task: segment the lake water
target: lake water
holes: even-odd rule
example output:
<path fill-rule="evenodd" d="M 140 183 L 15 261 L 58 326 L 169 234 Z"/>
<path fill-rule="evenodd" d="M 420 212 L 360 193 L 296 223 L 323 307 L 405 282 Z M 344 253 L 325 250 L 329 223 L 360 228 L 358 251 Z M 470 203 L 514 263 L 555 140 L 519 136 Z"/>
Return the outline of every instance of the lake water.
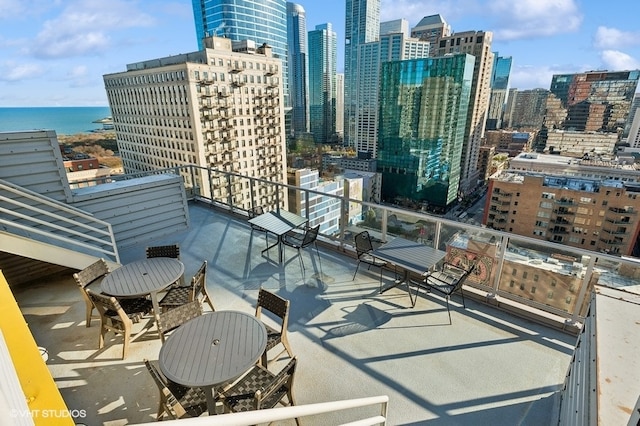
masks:
<path fill-rule="evenodd" d="M 12 107 L 10 108 L 0 108 L 0 132 L 11 131 L 40 130 L 55 130 L 58 135 L 70 135 L 80 133 L 86 133 L 102 129 L 102 124 L 92 122 L 96 120 L 111 116 L 110 107 Z"/>

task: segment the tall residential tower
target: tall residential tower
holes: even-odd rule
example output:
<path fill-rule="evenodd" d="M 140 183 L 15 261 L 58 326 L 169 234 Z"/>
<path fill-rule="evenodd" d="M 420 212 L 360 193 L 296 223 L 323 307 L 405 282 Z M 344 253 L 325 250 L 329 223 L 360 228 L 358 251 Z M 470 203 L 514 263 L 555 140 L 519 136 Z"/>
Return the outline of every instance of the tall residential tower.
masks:
<path fill-rule="evenodd" d="M 308 86 L 307 39 L 306 16 L 304 8 L 298 4 L 287 2 L 288 57 L 290 98 L 291 104 L 291 132 L 294 134 L 309 132 Z"/>
<path fill-rule="evenodd" d="M 309 95 L 310 129 L 316 143 L 330 143 L 335 136 L 336 132 L 336 83 L 337 37 L 330 23 L 317 25 L 315 30 L 309 32 Z"/>

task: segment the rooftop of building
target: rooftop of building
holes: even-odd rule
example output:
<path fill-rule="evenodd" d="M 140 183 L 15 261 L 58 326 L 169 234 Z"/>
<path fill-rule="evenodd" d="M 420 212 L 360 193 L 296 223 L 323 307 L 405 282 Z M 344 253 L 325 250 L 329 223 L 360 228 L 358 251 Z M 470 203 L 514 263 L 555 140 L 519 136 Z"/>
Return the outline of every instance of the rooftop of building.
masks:
<path fill-rule="evenodd" d="M 598 156 L 586 158 L 576 158 L 567 156 L 524 152 L 517 155 L 511 162 L 517 164 L 525 162 L 538 165 L 565 166 L 570 166 L 574 167 L 585 166 L 623 170 L 635 171 L 640 170 L 640 165 L 628 160 L 627 157 Z"/>

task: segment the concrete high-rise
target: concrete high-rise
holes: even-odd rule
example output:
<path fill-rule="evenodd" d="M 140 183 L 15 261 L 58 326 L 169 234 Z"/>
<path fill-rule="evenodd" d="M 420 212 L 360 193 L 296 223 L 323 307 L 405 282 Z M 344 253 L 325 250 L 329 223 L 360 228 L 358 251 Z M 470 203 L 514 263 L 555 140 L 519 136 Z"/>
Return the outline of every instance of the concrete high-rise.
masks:
<path fill-rule="evenodd" d="M 475 62 L 472 89 L 467 117 L 467 125 L 465 131 L 465 144 L 462 153 L 461 195 L 467 195 L 473 192 L 481 179 L 478 169 L 478 162 L 479 150 L 484 136 L 490 97 L 490 86 L 494 57 L 491 48 L 493 33 L 482 31 L 466 31 L 454 33 L 449 36 L 444 36 L 439 38 L 436 46 L 432 46 L 431 53 L 433 57 L 459 53 L 466 53 L 475 56 Z"/>
<path fill-rule="evenodd" d="M 307 54 L 308 50 L 307 39 L 306 14 L 304 8 L 298 4 L 287 2 L 288 59 L 290 98 L 292 111 L 291 112 L 291 132 L 294 134 L 305 133 L 309 131 L 308 84 L 308 71 Z"/>
<path fill-rule="evenodd" d="M 286 182 L 286 152 L 282 90 L 282 65 L 280 60 L 273 57 L 269 47 L 252 48 L 253 42 L 232 42 L 229 38 L 210 37 L 205 40 L 205 50 L 129 64 L 124 72 L 104 75 L 104 82 L 112 115 L 119 150 L 126 173 L 143 172 L 192 165 L 201 166 L 192 173 L 184 172 L 185 186 L 215 200 L 233 200 L 234 205 L 249 210 L 252 206 L 252 200 L 263 206 L 286 205 L 286 197 L 271 184 L 250 183 L 239 176 L 232 176 L 229 181 L 209 172 L 209 168 L 282 183 Z"/>
<path fill-rule="evenodd" d="M 473 79 L 474 57 L 465 53 L 435 58 L 416 59 L 383 63 L 380 78 L 380 120 L 377 169 L 382 175 L 382 200 L 389 202 L 410 200 L 417 203 L 425 203 L 442 211 L 457 199 L 461 172 L 461 158 Z"/>
<path fill-rule="evenodd" d="M 494 54 L 494 61 L 491 80 L 491 92 L 486 126 L 487 130 L 493 130 L 500 129 L 502 125 L 504 109 L 509 91 L 509 80 L 512 63 L 512 57 L 500 57 L 496 51 Z"/>
<path fill-rule="evenodd" d="M 450 36 L 452 33 L 451 27 L 444 19 L 441 15 L 437 14 L 424 17 L 411 31 L 411 37 L 417 38 L 421 40 L 430 42 L 432 46 L 432 51 L 434 51 L 441 38 Z"/>
<path fill-rule="evenodd" d="M 344 114 L 344 144 L 355 148 L 356 110 L 356 94 L 359 77 L 358 73 L 359 53 L 359 45 L 378 40 L 380 27 L 380 6 L 381 0 L 346 0 L 345 27 L 345 59 L 344 66 L 345 83 L 344 96 L 345 101 Z"/>
<path fill-rule="evenodd" d="M 336 76 L 336 126 L 335 130 L 338 137 L 343 139 L 344 135 L 344 73 L 337 73 Z"/>
<path fill-rule="evenodd" d="M 337 37 L 330 23 L 320 25 L 317 25 L 315 30 L 309 32 L 309 99 L 310 131 L 313 135 L 316 143 L 330 143 L 335 136 L 336 118 L 336 83 Z"/>
<path fill-rule="evenodd" d="M 284 104 L 285 108 L 291 108 L 289 93 L 287 46 L 287 9 L 286 0 L 192 0 L 196 34 L 199 49 L 204 49 L 203 38 L 209 36 L 216 36 L 228 38 L 233 41 L 252 40 L 259 46 L 266 42 L 272 49 L 274 58 L 278 58 L 282 61 L 283 91 Z"/>
<path fill-rule="evenodd" d="M 408 22 L 405 19 L 381 23 L 381 32 L 379 41 L 361 44 L 358 50 L 358 68 L 357 75 L 359 76 L 355 93 L 355 132 L 352 138 L 355 142 L 356 151 L 360 154 L 372 158 L 376 158 L 377 152 L 379 103 L 378 98 L 380 69 L 383 62 L 423 58 L 429 57 L 429 42 L 421 41 L 415 38 L 408 38 Z"/>
<path fill-rule="evenodd" d="M 508 108 L 505 112 L 505 126 L 513 129 L 534 130 L 540 129 L 545 117 L 546 108 L 549 91 L 545 89 L 539 89 L 523 90 L 521 91 L 517 90 L 510 91 L 510 100 L 508 104 Z"/>

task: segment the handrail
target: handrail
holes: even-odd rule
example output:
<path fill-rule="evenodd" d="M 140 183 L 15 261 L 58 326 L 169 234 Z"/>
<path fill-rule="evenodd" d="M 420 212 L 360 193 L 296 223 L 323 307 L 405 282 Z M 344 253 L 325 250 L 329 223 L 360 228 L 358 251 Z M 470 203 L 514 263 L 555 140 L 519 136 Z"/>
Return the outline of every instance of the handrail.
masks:
<path fill-rule="evenodd" d="M 175 420 L 164 420 L 163 424 L 171 425 L 192 426 L 246 426 L 322 414 L 369 406 L 380 405 L 380 415 L 353 422 L 343 424 L 343 426 L 361 426 L 386 425 L 388 413 L 388 405 L 389 397 L 385 395 L 310 404 L 284 407 L 210 416 Z M 149 426 L 157 424 L 155 422 L 139 424 L 141 426 Z"/>
<path fill-rule="evenodd" d="M 90 213 L 39 194 L 6 181 L 0 179 L 0 189 L 20 197 L 33 201 L 33 205 L 0 195 L 0 201 L 14 207 L 14 209 L 0 207 L 0 213 L 8 218 L 0 218 L 0 223 L 8 229 L 13 228 L 25 231 L 32 235 L 38 235 L 46 239 L 60 241 L 73 246 L 97 252 L 113 260 L 117 263 L 120 261 L 114 234 L 111 224 L 96 217 Z M 17 210 L 26 210 L 34 214 L 33 215 L 21 213 Z M 37 206 L 49 206 L 51 210 L 41 208 Z M 43 217 L 43 219 L 35 218 L 36 215 Z M 59 235 L 62 231 L 65 235 Z M 66 228 L 64 224 L 70 225 Z"/>

